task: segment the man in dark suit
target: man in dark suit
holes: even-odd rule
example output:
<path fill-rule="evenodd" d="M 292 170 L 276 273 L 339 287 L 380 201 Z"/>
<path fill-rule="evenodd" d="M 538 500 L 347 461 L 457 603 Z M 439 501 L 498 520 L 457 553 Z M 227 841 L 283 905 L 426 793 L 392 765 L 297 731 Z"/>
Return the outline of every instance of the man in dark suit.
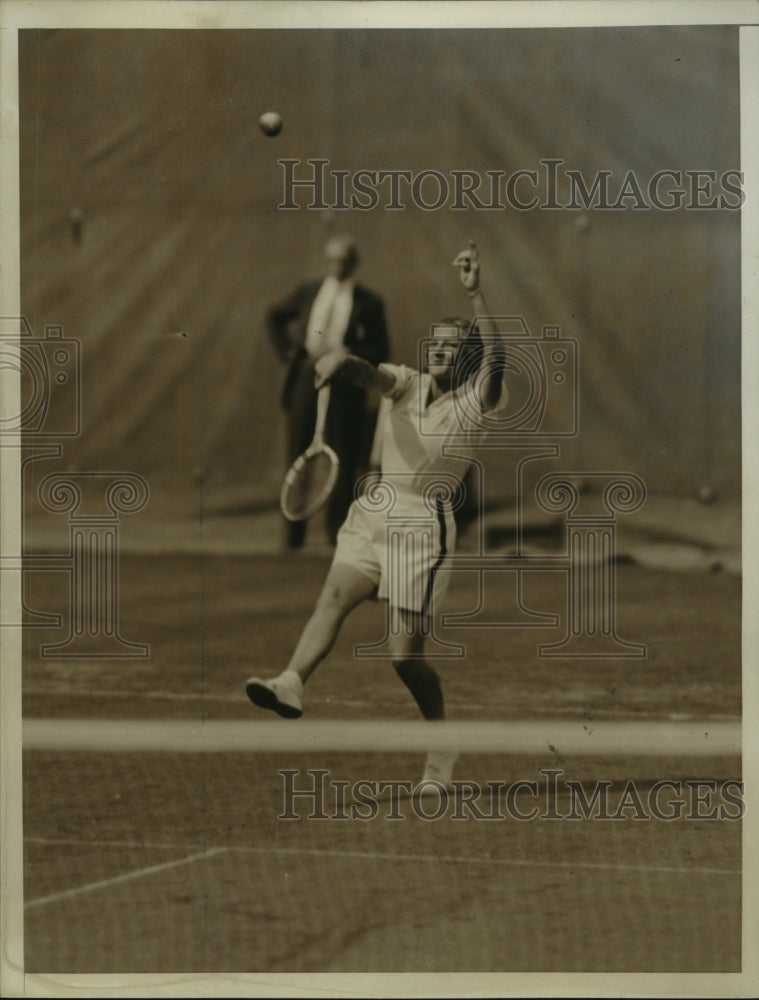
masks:
<path fill-rule="evenodd" d="M 282 404 L 287 413 L 287 467 L 309 446 L 313 436 L 316 412 L 316 391 L 314 387 L 314 366 L 320 356 L 341 347 L 375 365 L 388 360 L 390 351 L 383 300 L 355 281 L 353 276 L 360 259 L 355 243 L 348 236 L 334 236 L 328 240 L 324 252 L 326 275 L 322 281 L 303 283 L 282 302 L 268 310 L 266 320 L 268 332 L 278 356 L 288 366 L 282 396 Z M 325 433 L 326 441 L 341 459 L 338 480 L 327 506 L 327 533 L 332 545 L 352 501 L 356 479 L 367 468 L 377 410 L 368 408 L 367 390 L 337 381 L 332 387 Z M 290 548 L 300 548 L 305 540 L 306 522 L 288 522 L 287 542 Z"/>

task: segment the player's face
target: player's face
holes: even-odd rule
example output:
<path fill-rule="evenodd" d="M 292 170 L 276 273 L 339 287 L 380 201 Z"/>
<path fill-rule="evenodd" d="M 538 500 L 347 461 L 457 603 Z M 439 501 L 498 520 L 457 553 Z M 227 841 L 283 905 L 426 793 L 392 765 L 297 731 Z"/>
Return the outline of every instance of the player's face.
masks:
<path fill-rule="evenodd" d="M 437 325 L 433 336 L 427 349 L 427 367 L 430 374 L 442 385 L 449 386 L 452 382 L 455 364 L 461 345 L 458 328 L 454 326 L 445 326 Z"/>

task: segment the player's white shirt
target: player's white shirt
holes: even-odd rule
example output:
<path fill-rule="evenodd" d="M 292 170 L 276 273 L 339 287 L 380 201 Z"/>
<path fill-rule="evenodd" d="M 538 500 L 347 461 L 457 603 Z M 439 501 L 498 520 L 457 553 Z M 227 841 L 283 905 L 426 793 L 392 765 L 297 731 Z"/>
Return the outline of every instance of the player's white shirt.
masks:
<path fill-rule="evenodd" d="M 436 478 L 442 482 L 461 481 L 470 462 L 464 457 L 468 445 L 480 444 L 488 435 L 488 421 L 499 414 L 499 408 L 482 415 L 471 379 L 459 388 L 430 399 L 432 376 L 402 365 L 380 364 L 380 371 L 395 378 L 395 384 L 383 394 L 393 402 L 383 419 L 380 462 L 383 480 L 390 482 L 404 499 L 420 496 Z"/>
<path fill-rule="evenodd" d="M 338 535 L 334 562 L 349 564 L 377 583 L 378 597 L 387 599 L 390 605 L 430 615 L 445 593 L 451 571 L 446 556 L 455 550 L 456 528 L 451 501 L 469 464 L 467 446 L 485 440 L 496 409 L 483 416 L 472 382 L 430 400 L 431 376 L 400 365 L 381 364 L 380 369 L 394 378 L 394 385 L 384 394 L 389 405 L 380 429 L 382 483 L 356 498 Z M 505 407 L 508 397 L 504 392 L 501 407 Z"/>

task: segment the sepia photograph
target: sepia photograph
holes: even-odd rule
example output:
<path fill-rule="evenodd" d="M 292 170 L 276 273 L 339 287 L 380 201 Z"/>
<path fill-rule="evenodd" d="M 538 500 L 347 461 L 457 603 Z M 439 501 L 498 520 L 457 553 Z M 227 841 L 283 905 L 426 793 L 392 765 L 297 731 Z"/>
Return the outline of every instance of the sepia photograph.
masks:
<path fill-rule="evenodd" d="M 3 987 L 3 996 L 527 995 L 750 996 L 759 983 L 750 944 L 758 922 L 748 898 L 756 861 L 747 830 L 756 730 L 753 522 L 752 381 L 756 373 L 756 182 L 757 16 L 750 4 L 632 3 L 10 3 L 1 7 L 3 142 L 0 200 L 4 238 L 0 318 Z"/>

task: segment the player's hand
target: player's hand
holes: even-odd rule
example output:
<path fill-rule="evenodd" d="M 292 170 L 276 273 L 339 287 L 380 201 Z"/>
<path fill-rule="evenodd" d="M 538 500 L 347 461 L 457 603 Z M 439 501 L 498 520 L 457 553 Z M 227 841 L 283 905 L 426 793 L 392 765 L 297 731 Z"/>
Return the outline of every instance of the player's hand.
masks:
<path fill-rule="evenodd" d="M 474 242 L 470 241 L 469 249 L 462 251 L 457 255 L 452 264 L 460 268 L 460 278 L 462 283 L 469 293 L 473 293 L 479 289 L 479 252 Z"/>
<path fill-rule="evenodd" d="M 315 363 L 315 387 L 317 390 L 329 382 L 340 367 L 347 356 L 347 352 L 343 349 L 331 351 L 321 356 Z"/>

